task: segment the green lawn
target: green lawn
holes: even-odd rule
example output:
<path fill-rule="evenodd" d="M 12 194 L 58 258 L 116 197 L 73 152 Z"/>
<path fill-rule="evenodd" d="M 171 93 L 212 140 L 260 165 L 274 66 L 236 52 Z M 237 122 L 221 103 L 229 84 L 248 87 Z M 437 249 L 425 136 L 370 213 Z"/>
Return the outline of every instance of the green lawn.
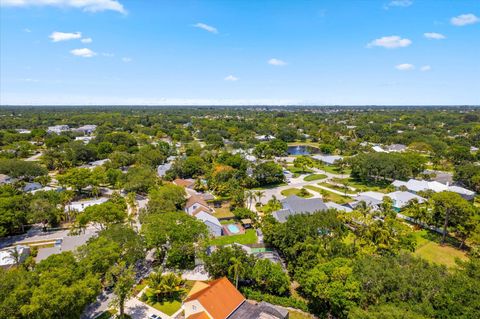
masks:
<path fill-rule="evenodd" d="M 154 308 L 170 316 L 172 315 L 180 309 L 182 304 L 181 301 L 177 300 L 172 300 L 174 301 L 165 301 L 161 303 L 158 302 L 152 305 Z"/>
<path fill-rule="evenodd" d="M 336 174 L 343 174 L 350 175 L 351 171 L 351 170 L 347 168 L 345 169 L 341 172 L 339 168 L 340 167 L 338 167 L 334 165 L 319 165 L 318 168 L 329 173 Z"/>
<path fill-rule="evenodd" d="M 223 236 L 212 239 L 211 242 L 212 245 L 222 246 L 234 243 L 244 244 L 244 245 L 257 243 L 257 238 L 256 231 L 253 229 L 247 229 L 245 233 L 245 234 L 234 235 L 230 236 Z"/>
<path fill-rule="evenodd" d="M 297 188 L 288 188 L 290 189 L 286 189 L 282 191 L 281 190 L 281 194 L 286 197 L 295 195 L 301 197 L 305 198 L 309 198 L 313 196 L 313 195 L 309 193 L 307 194 L 301 194 L 301 190 Z"/>
<path fill-rule="evenodd" d="M 327 175 L 323 174 L 310 174 L 312 175 L 307 175 L 309 176 L 304 177 L 304 181 L 311 181 L 323 179 L 327 178 Z"/>
<path fill-rule="evenodd" d="M 350 202 L 354 200 L 351 197 L 339 195 L 320 188 L 315 186 L 307 185 L 306 184 L 305 188 L 312 190 L 321 194 L 322 194 L 323 200 L 323 201 L 328 202 L 326 201 L 331 201 L 342 205 Z"/>
<path fill-rule="evenodd" d="M 345 189 L 343 187 L 339 186 L 324 182 L 320 183 L 318 183 L 318 185 L 329 188 L 334 190 L 339 191 L 343 193 L 345 193 Z M 348 191 L 347 189 L 347 194 L 356 194 L 356 193 L 352 191 L 349 189 Z"/>
<path fill-rule="evenodd" d="M 343 179 L 337 178 L 333 178 L 332 181 L 336 183 L 343 184 L 347 183 L 347 185 L 354 188 L 359 192 L 372 191 L 376 191 L 386 193 L 390 191 L 386 188 L 391 184 L 385 183 L 380 183 L 366 182 L 358 181 L 352 178 L 347 178 Z"/>
<path fill-rule="evenodd" d="M 306 167 L 304 171 L 301 167 L 296 167 L 292 165 L 288 165 L 290 166 L 287 166 L 287 170 L 291 172 L 292 173 L 297 174 L 301 174 L 312 173 L 313 171 L 311 169 L 307 168 Z"/>
<path fill-rule="evenodd" d="M 280 184 L 275 184 L 267 185 L 259 187 L 253 188 L 250 190 L 261 190 L 277 188 L 277 187 L 289 185 L 286 183 L 278 183 Z"/>
<path fill-rule="evenodd" d="M 230 211 L 229 207 L 221 207 L 219 208 L 215 208 L 215 212 L 212 215 L 218 218 L 234 218 L 234 214 Z"/>
<path fill-rule="evenodd" d="M 443 246 L 439 244 L 440 240 L 440 235 L 434 234 L 426 230 L 415 231 L 415 235 L 417 239 L 417 246 L 416 250 L 414 254 L 427 260 L 431 262 L 444 265 L 450 268 L 456 266 L 455 259 L 458 258 L 464 260 L 468 259 L 465 252 L 455 247 L 450 244 L 446 244 Z"/>
<path fill-rule="evenodd" d="M 292 310 L 289 310 L 289 319 L 309 319 L 314 318 L 313 316 L 305 314 L 301 312 Z"/>

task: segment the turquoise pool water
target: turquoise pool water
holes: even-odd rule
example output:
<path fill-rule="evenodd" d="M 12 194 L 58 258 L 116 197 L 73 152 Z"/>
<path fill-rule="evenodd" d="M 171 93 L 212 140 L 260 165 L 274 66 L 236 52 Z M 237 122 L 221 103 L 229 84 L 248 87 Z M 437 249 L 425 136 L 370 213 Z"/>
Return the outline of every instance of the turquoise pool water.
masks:
<path fill-rule="evenodd" d="M 238 226 L 234 224 L 230 224 L 228 225 L 227 226 L 227 227 L 230 233 L 236 234 L 240 232 L 240 230 Z"/>

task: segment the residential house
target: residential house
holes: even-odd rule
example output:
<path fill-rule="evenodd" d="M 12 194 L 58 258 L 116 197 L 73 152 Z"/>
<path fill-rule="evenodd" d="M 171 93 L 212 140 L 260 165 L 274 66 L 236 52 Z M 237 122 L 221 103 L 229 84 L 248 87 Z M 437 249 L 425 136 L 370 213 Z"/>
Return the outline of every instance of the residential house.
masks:
<path fill-rule="evenodd" d="M 98 125 L 85 125 L 77 128 L 73 129 L 73 131 L 81 133 L 85 135 L 90 135 L 96 130 L 97 126 Z"/>
<path fill-rule="evenodd" d="M 172 165 L 172 163 L 171 162 L 167 162 L 167 163 L 159 165 L 157 168 L 157 174 L 159 177 L 163 177 L 165 176 L 167 171 L 171 169 Z"/>
<path fill-rule="evenodd" d="M 386 147 L 387 152 L 404 152 L 407 148 L 408 147 L 402 144 L 393 144 Z"/>
<path fill-rule="evenodd" d="M 9 176 L 4 174 L 0 174 L 0 185 L 6 184 L 10 184 L 11 183 L 15 180 Z"/>
<path fill-rule="evenodd" d="M 42 188 L 42 185 L 40 183 L 36 182 L 31 182 L 33 183 L 28 183 L 24 186 L 23 191 L 26 192 L 32 192 L 34 191 Z"/>
<path fill-rule="evenodd" d="M 207 212 L 211 213 L 213 210 L 207 203 L 201 195 L 193 195 L 188 198 L 185 206 L 185 210 L 189 215 L 193 215 L 199 208 L 201 208 Z"/>
<path fill-rule="evenodd" d="M 18 262 L 21 263 L 28 257 L 30 253 L 30 249 L 28 246 L 18 245 L 17 246 L 4 249 L 0 251 L 0 268 L 7 269 L 13 266 L 16 266 L 17 261 L 13 256 L 13 255 L 15 253 L 15 249 L 18 254 Z"/>
<path fill-rule="evenodd" d="M 187 296 L 183 304 L 184 314 L 186 319 L 278 319 L 288 319 L 288 312 L 286 309 L 280 308 L 264 302 L 256 303 L 249 302 L 234 286 L 226 277 L 209 282 L 196 282 Z"/>
<path fill-rule="evenodd" d="M 100 197 L 100 198 L 88 200 L 78 201 L 72 202 L 68 205 L 66 205 L 65 210 L 66 211 L 70 211 L 74 210 L 80 212 L 81 212 L 86 208 L 95 205 L 101 204 L 108 201 L 108 198 L 102 197 Z"/>
<path fill-rule="evenodd" d="M 342 156 L 334 155 L 315 155 L 311 157 L 313 158 L 324 163 L 328 165 L 332 165 L 336 163 L 335 162 L 343 159 L 343 157 Z"/>
<path fill-rule="evenodd" d="M 353 210 L 350 207 L 338 204 L 334 202 L 325 202 L 325 204 L 328 208 L 329 209 L 335 209 L 339 211 L 347 212 L 351 212 Z"/>
<path fill-rule="evenodd" d="M 185 211 L 190 215 L 202 221 L 208 228 L 210 233 L 214 236 L 221 236 L 223 233 L 223 228 L 220 222 L 216 217 L 211 215 L 214 211 L 206 202 L 202 195 L 191 195 L 187 200 L 185 207 Z"/>
<path fill-rule="evenodd" d="M 259 140 L 260 141 L 269 141 L 274 139 L 276 138 L 272 135 L 258 135 L 254 137 L 256 138 L 255 139 Z"/>
<path fill-rule="evenodd" d="M 411 200 L 416 199 L 420 204 L 426 201 L 424 198 L 409 192 L 403 191 L 398 191 L 392 192 L 387 194 L 373 191 L 368 191 L 360 193 L 356 196 L 355 201 L 348 204 L 352 208 L 356 208 L 360 202 L 365 202 L 368 206 L 374 210 L 379 209 L 385 196 L 393 200 L 393 208 L 398 211 L 407 205 Z"/>
<path fill-rule="evenodd" d="M 456 193 L 468 200 L 473 200 L 475 196 L 475 192 L 459 186 L 445 184 L 435 181 L 428 181 L 411 179 L 407 182 L 396 180 L 391 184 L 397 189 L 404 187 L 409 191 L 415 194 L 421 191 L 430 191 L 437 192 L 448 191 Z"/>
<path fill-rule="evenodd" d="M 20 134 L 30 134 L 31 132 L 31 130 L 25 129 L 17 129 L 14 131 L 16 131 Z"/>
<path fill-rule="evenodd" d="M 278 222 L 282 223 L 287 221 L 288 217 L 299 214 L 309 214 L 313 213 L 317 211 L 323 211 L 328 209 L 327 205 L 319 198 L 306 199 L 293 195 L 281 200 L 282 209 L 279 210 L 272 213 L 272 215 Z"/>
<path fill-rule="evenodd" d="M 193 213 L 193 215 L 196 219 L 200 220 L 207 226 L 210 233 L 212 235 L 215 237 L 218 237 L 223 235 L 223 227 L 218 219 L 206 211 L 205 211 L 203 207 L 202 207 L 197 210 L 197 211 Z"/>
<path fill-rule="evenodd" d="M 80 141 L 84 143 L 85 144 L 87 144 L 95 137 L 91 136 L 81 136 L 79 137 L 75 137 L 75 141 Z"/>
<path fill-rule="evenodd" d="M 47 133 L 51 133 L 60 134 L 63 132 L 71 130 L 70 129 L 68 125 L 54 125 L 56 126 L 51 126 L 47 128 Z"/>
<path fill-rule="evenodd" d="M 172 182 L 176 185 L 186 188 L 193 189 L 195 184 L 195 180 L 193 179 L 176 179 Z"/>

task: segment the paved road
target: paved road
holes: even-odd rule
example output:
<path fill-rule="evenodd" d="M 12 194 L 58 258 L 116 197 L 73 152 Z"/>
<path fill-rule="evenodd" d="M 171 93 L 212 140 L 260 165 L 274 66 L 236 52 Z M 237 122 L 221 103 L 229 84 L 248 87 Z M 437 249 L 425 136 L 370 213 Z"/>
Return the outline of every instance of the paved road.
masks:
<path fill-rule="evenodd" d="M 287 185 L 277 187 L 263 190 L 264 194 L 261 200 L 261 204 L 266 204 L 274 195 L 278 200 L 285 198 L 281 193 L 283 191 L 287 189 L 294 188 L 301 188 L 305 186 L 309 185 L 324 189 L 340 195 L 344 195 L 344 193 L 336 190 L 320 186 L 318 183 L 334 178 L 345 178 L 349 176 L 343 175 L 326 172 L 322 170 L 314 169 L 314 174 L 323 174 L 327 176 L 326 178 L 318 180 L 312 181 L 304 181 L 304 177 L 310 174 L 304 174 L 296 178 L 291 178 Z M 309 191 L 313 196 L 313 198 L 321 198 L 322 196 L 318 193 L 313 191 Z M 254 205 L 257 201 L 255 199 Z M 346 195 L 351 196 L 355 195 Z"/>
<path fill-rule="evenodd" d="M 39 225 L 34 225 L 27 233 L 19 235 L 7 237 L 0 240 L 0 248 L 2 248 L 13 245 L 17 244 L 21 244 L 23 242 L 37 241 L 41 241 L 54 240 L 63 238 L 68 235 L 69 231 L 68 229 L 64 230 L 59 230 L 43 232 L 43 228 Z"/>

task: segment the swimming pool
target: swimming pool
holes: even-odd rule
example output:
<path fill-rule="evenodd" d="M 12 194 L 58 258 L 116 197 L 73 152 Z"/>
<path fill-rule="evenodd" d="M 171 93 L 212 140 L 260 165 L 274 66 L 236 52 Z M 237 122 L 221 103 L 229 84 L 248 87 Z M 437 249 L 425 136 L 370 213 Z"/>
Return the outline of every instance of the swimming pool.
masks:
<path fill-rule="evenodd" d="M 240 231 L 239 227 L 237 225 L 233 224 L 228 224 L 227 227 L 230 233 L 235 234 L 239 233 Z"/>

